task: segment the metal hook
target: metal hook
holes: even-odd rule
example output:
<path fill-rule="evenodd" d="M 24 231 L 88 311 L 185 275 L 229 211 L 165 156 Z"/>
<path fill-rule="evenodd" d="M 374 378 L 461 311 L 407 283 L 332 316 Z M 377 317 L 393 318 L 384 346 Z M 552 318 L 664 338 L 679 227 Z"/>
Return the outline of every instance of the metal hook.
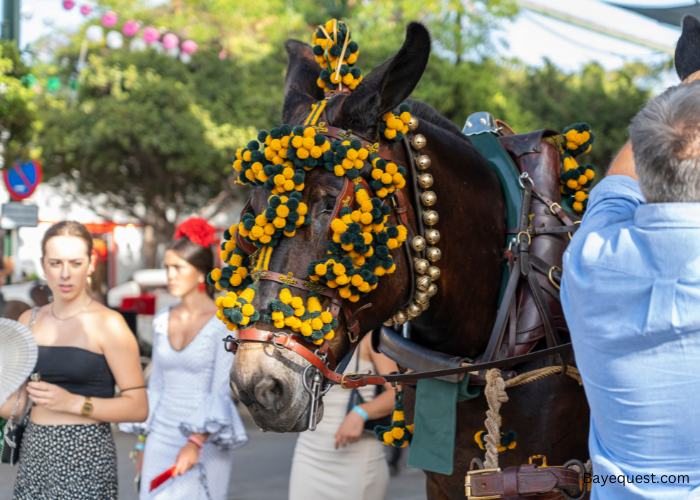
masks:
<path fill-rule="evenodd" d="M 528 180 L 531 184 L 534 189 L 534 182 L 527 172 L 524 172 L 519 176 L 518 181 L 520 185 L 523 189 L 526 189 L 525 185 L 523 184 L 523 180 Z"/>

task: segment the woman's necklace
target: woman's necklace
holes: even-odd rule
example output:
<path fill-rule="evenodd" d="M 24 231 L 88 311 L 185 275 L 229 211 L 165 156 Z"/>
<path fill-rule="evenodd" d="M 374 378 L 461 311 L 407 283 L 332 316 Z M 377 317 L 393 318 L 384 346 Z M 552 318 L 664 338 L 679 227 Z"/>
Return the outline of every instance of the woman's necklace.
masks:
<path fill-rule="evenodd" d="M 54 318 L 60 321 L 65 321 L 74 317 L 78 315 L 84 311 L 90 306 L 93 301 L 92 297 L 87 304 L 81 310 L 74 314 L 65 318 L 60 318 L 55 315 L 53 307 L 54 303 L 51 304 L 51 313 Z"/>

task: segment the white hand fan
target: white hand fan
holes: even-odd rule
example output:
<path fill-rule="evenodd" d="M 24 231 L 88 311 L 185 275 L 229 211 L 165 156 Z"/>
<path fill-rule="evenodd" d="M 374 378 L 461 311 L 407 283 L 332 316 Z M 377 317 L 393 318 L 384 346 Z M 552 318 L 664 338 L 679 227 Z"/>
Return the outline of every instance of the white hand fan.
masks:
<path fill-rule="evenodd" d="M 16 321 L 5 318 L 0 318 L 0 405 L 4 403 L 24 382 L 32 372 L 36 364 L 38 353 L 38 348 L 35 340 L 30 330 L 24 325 Z"/>

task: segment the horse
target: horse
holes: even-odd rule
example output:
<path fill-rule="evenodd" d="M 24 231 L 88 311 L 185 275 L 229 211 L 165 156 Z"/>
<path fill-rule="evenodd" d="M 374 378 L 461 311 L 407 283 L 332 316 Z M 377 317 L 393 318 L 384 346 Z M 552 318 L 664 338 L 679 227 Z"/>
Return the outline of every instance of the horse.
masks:
<path fill-rule="evenodd" d="M 412 321 L 412 341 L 438 352 L 475 359 L 487 346 L 497 311 L 506 226 L 506 210 L 500 181 L 486 160 L 459 129 L 426 103 L 409 100 L 420 133 L 428 142 L 420 152 L 430 158 L 439 218 L 442 275 L 428 309 Z M 517 446 L 500 457 L 502 467 L 527 463 L 530 455 L 545 454 L 550 464 L 562 464 L 572 458 L 587 460 L 589 413 L 583 389 L 573 379 L 563 376 L 552 376 L 508 391 L 510 400 L 501 408 L 503 427 L 517 431 Z M 230 374 L 233 393 L 247 407 L 257 425 L 264 431 L 301 432 L 308 428 L 311 398 L 304 388 L 304 375 L 309 363 L 296 353 L 267 343 L 240 341 Z M 398 53 L 371 71 L 352 93 L 334 95 L 326 104 L 327 125 L 351 131 L 355 136 L 371 143 L 377 143 L 379 118 L 407 100 L 418 83 L 428 63 L 432 42 L 427 28 L 416 22 L 408 24 L 405 41 Z M 343 180 L 319 167 L 307 175 L 303 197 L 313 222 L 308 226 L 298 228 L 296 236 L 278 243 L 267 268 L 280 273 L 307 276 L 307 265 L 326 254 L 327 229 Z M 481 397 L 458 404 L 454 472 L 451 476 L 427 472 L 427 495 L 431 500 L 464 498 L 464 476 L 472 458 L 482 454 L 474 435 L 483 428 L 487 403 Z M 325 94 L 316 84 L 319 68 L 309 45 L 291 39 L 285 43 L 288 59 L 282 121 L 293 126 L 304 122 L 313 104 L 323 100 Z M 411 293 L 409 266 L 413 266 L 400 247 L 392 251 L 397 271 L 380 279 L 378 288 L 350 307 L 355 310 L 372 303 L 357 315 L 361 332 L 370 332 L 398 312 Z M 329 348 L 337 360 L 344 358 L 354 347 L 342 318 Z M 260 280 L 254 304 L 259 310 L 278 296 L 280 283 Z M 421 207 L 413 203 L 412 182 L 407 182 L 405 199 L 410 230 L 417 235 L 416 218 L 421 216 Z M 264 211 L 269 193 L 257 186 L 248 201 L 254 214 Z M 405 385 L 406 421 L 411 423 L 416 388 Z M 407 165 L 407 156 L 399 142 L 389 146 L 396 165 Z M 547 365 L 541 358 L 517 367 L 524 372 Z M 247 327 L 270 331 L 281 331 L 261 321 Z M 573 354 L 567 354 L 566 361 L 573 365 Z M 317 414 L 322 419 L 322 403 Z"/>

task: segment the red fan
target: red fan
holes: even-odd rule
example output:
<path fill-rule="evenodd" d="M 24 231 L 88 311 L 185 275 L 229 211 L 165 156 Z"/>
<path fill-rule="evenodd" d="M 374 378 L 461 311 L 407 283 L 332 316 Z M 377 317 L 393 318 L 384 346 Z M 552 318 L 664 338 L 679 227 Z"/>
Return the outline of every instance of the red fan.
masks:
<path fill-rule="evenodd" d="M 149 492 L 154 490 L 166 481 L 171 478 L 174 470 L 176 466 L 174 466 L 169 469 L 158 476 L 151 481 L 150 488 Z"/>

